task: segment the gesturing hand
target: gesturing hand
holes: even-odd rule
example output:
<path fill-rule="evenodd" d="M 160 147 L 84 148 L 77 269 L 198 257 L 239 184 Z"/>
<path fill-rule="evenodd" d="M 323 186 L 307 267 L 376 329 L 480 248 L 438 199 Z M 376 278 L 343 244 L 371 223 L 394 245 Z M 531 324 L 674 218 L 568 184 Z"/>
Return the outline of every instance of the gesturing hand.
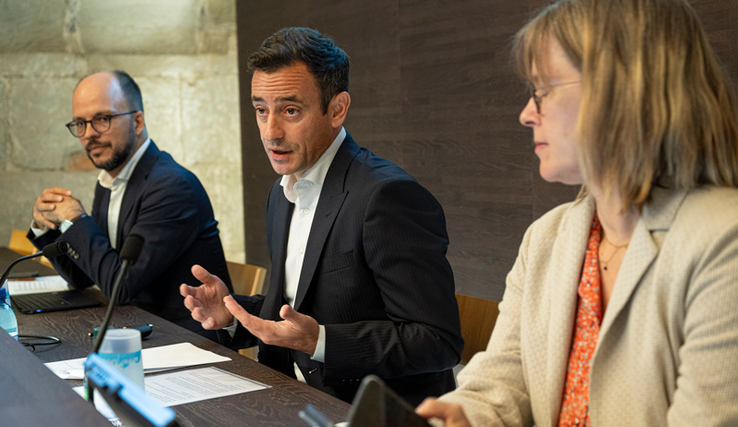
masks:
<path fill-rule="evenodd" d="M 191 312 L 192 318 L 201 323 L 203 328 L 207 330 L 214 330 L 221 329 L 232 324 L 234 318 L 225 306 L 223 302 L 224 297 L 229 295 L 228 289 L 221 279 L 211 274 L 202 267 L 198 265 L 194 265 L 191 270 L 196 279 L 203 283 L 198 287 L 193 287 L 183 283 L 180 287 L 180 294 L 185 297 L 184 304 Z"/>
<path fill-rule="evenodd" d="M 309 316 L 301 314 L 288 305 L 281 306 L 280 317 L 285 320 L 276 322 L 259 318 L 250 314 L 239 305 L 232 297 L 228 296 L 224 300 L 226 308 L 237 318 L 240 323 L 265 344 L 278 346 L 298 350 L 310 355 L 314 354 L 317 345 L 319 333 L 319 326 L 316 320 Z"/>

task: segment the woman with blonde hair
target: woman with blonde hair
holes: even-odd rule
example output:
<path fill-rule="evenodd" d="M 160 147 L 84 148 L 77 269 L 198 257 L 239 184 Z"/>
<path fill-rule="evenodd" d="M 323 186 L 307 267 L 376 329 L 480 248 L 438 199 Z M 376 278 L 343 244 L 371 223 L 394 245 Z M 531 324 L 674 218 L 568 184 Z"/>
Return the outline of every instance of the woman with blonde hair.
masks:
<path fill-rule="evenodd" d="M 697 17 L 686 0 L 564 0 L 548 7 L 516 34 L 515 51 L 521 71 L 533 86 L 533 95 L 519 117 L 522 124 L 531 128 L 543 179 L 583 187 L 577 200 L 552 210 L 530 226 L 522 242 L 517 260 L 508 276 L 500 313 L 486 352 L 478 353 L 458 376 L 459 388 L 437 400 L 428 399 L 416 409 L 423 417 L 443 419 L 446 426 L 738 426 L 738 128 L 731 86 L 716 60 Z"/>

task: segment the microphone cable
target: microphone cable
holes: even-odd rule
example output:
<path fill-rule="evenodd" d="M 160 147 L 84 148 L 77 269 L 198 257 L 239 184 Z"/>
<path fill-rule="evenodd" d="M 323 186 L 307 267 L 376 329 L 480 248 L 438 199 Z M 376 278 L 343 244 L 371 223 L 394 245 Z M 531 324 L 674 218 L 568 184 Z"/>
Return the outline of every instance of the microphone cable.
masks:
<path fill-rule="evenodd" d="M 30 347 L 31 352 L 35 352 L 37 346 L 42 346 L 57 345 L 63 343 L 59 338 L 52 336 L 25 335 L 18 335 L 18 341 L 25 347 Z M 40 342 L 31 341 L 36 340 Z"/>

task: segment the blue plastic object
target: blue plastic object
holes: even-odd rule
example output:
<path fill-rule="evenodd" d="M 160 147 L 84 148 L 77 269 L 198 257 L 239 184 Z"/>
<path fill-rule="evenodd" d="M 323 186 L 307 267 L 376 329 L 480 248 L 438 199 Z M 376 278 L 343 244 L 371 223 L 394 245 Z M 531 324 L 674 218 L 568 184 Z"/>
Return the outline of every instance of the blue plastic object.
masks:
<path fill-rule="evenodd" d="M 84 364 L 86 381 L 103 396 L 105 400 L 126 427 L 174 427 L 179 425 L 175 419 L 175 413 L 172 409 L 161 406 L 145 394 L 144 389 L 137 385 L 96 353 L 91 353 Z"/>
<path fill-rule="evenodd" d="M 18 334 L 17 319 L 10 303 L 6 288 L 0 288 L 0 327 L 9 333 L 14 338 L 18 341 Z"/>

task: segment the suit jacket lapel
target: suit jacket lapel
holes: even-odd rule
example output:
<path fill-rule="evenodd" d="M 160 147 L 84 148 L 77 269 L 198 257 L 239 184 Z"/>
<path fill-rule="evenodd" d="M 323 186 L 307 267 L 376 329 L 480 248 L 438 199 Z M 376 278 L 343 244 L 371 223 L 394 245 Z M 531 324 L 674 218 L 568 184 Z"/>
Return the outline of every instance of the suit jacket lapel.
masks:
<path fill-rule="evenodd" d="M 98 182 L 95 188 L 95 192 L 92 211 L 92 217 L 98 225 L 106 237 L 108 236 L 108 227 L 107 214 L 111 191 L 105 188 Z"/>
<path fill-rule="evenodd" d="M 270 289 L 267 293 L 262 312 L 260 317 L 275 320 L 280 320 L 278 312 L 283 303 L 286 253 L 289 234 L 289 229 L 294 208 L 294 204 L 290 203 L 281 193 L 282 187 L 276 185 L 272 191 L 281 191 L 275 198 L 273 207 L 270 207 L 269 218 L 270 225 L 269 230 L 273 235 L 269 237 L 269 242 L 275 246 L 271 249 L 277 256 L 276 260 L 272 257 L 272 272 L 270 286 L 275 288 L 274 290 Z"/>
<path fill-rule="evenodd" d="M 327 173 L 316 210 L 309 236 L 296 296 L 294 307 L 297 310 L 302 302 L 311 283 L 321 256 L 325 242 L 340 209 L 348 193 L 348 189 L 344 188 L 347 170 L 353 159 L 361 150 L 347 132 L 346 138 L 338 150 Z"/>
<path fill-rule="evenodd" d="M 549 339 L 547 375 L 548 396 L 551 396 L 550 422 L 545 422 L 541 425 L 550 425 L 559 417 L 576 313 L 578 283 L 581 278 L 581 270 L 595 208 L 593 198 L 589 197 L 572 207 L 572 213 L 560 235 L 572 236 L 563 247 L 556 247 L 554 251 L 555 261 L 552 266 L 572 266 L 560 272 L 554 271 L 548 273 L 555 275 L 553 279 L 547 279 L 546 283 L 559 283 L 558 287 L 551 292 L 551 314 L 549 326 Z M 600 342 L 609 331 L 616 317 L 623 311 L 632 295 L 658 253 L 659 248 L 653 240 L 651 232 L 657 230 L 668 230 L 677 212 L 687 193 L 683 191 L 669 197 L 667 192 L 657 189 L 653 190 L 653 201 L 644 207 L 642 216 L 635 230 L 618 275 L 617 281 L 600 329 Z M 592 361 L 594 363 L 600 346 L 596 346 Z"/>
<path fill-rule="evenodd" d="M 614 289 L 603 319 L 600 331 L 600 340 L 608 332 L 616 317 L 623 311 L 649 267 L 658 255 L 659 249 L 652 236 L 652 231 L 669 229 L 681 204 L 686 196 L 686 191 L 668 193 L 656 187 L 652 194 L 652 202 L 644 207 L 641 218 L 637 224 L 620 268 Z M 598 354 L 596 349 L 593 359 Z"/>
<path fill-rule="evenodd" d="M 593 199 L 589 197 L 573 204 L 564 229 L 559 232 L 559 236 L 570 236 L 554 247 L 552 261 L 546 282 L 555 284 L 555 288 L 550 290 L 551 308 L 548 337 L 548 363 L 546 377 L 548 394 L 551 398 L 551 423 L 544 423 L 540 425 L 549 425 L 558 419 L 561 403 L 576 314 L 578 285 L 581 278 L 581 272 L 595 209 Z"/>
<path fill-rule="evenodd" d="M 123 230 L 136 201 L 145 184 L 149 174 L 153 168 L 159 156 L 160 152 L 152 140 L 147 150 L 142 156 L 133 171 L 126 186 L 125 192 L 122 200 L 116 233 L 117 246 L 119 250 L 124 242 Z"/>

